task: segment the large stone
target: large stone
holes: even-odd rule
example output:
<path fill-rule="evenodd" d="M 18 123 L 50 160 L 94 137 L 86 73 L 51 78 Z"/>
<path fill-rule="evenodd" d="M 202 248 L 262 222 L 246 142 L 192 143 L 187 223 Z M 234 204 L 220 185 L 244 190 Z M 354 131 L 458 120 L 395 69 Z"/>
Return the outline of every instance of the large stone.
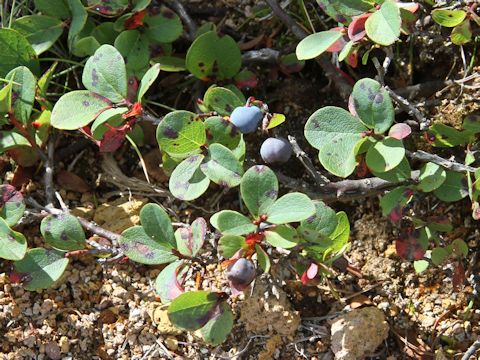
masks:
<path fill-rule="evenodd" d="M 354 360 L 361 359 L 366 355 L 374 353 L 376 349 L 388 336 L 389 330 L 389 326 L 382 311 L 375 307 L 367 307 L 356 309 L 346 314 L 340 316 L 333 320 L 331 331 L 331 348 L 337 360 Z"/>

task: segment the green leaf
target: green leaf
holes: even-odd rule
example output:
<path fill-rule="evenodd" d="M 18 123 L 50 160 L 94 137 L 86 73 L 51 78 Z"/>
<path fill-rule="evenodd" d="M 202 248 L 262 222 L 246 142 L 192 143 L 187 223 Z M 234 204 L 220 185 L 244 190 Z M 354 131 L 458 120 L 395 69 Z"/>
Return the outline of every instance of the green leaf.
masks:
<path fill-rule="evenodd" d="M 187 201 L 195 199 L 202 195 L 207 189 L 210 183 L 210 181 L 200 169 L 200 166 L 204 158 L 204 155 L 193 155 L 180 163 L 172 172 L 169 182 L 169 189 L 176 198 Z"/>
<path fill-rule="evenodd" d="M 452 243 L 452 247 L 453 251 L 457 256 L 461 256 L 466 257 L 468 256 L 469 249 L 467 244 L 463 240 L 459 239 L 455 239 Z"/>
<path fill-rule="evenodd" d="M 228 116 L 236 107 L 242 106 L 245 104 L 232 90 L 222 87 L 214 86 L 210 86 L 206 92 L 203 99 L 206 106 L 215 111 L 220 115 L 224 116 Z"/>
<path fill-rule="evenodd" d="M 112 103 L 106 98 L 86 90 L 79 90 L 70 92 L 62 96 L 56 103 L 53 109 L 51 119 L 51 125 L 57 129 L 68 130 L 75 130 L 83 127 L 87 125 L 100 115 L 104 111 L 112 107 Z"/>
<path fill-rule="evenodd" d="M 145 34 L 152 42 L 170 43 L 179 38 L 183 31 L 182 23 L 178 15 L 171 10 L 163 6 L 158 11 L 158 13 L 148 12 L 144 19 L 144 25 L 146 29 Z"/>
<path fill-rule="evenodd" d="M 229 210 L 224 210 L 219 212 L 216 219 L 216 223 L 211 223 L 224 235 L 236 235 L 238 236 L 247 234 L 252 233 L 256 231 L 256 227 L 249 218 L 235 211 Z"/>
<path fill-rule="evenodd" d="M 434 123 L 428 130 L 428 134 L 433 136 L 433 146 L 440 147 L 452 147 L 460 145 L 464 145 L 469 142 L 470 142 L 474 135 L 474 132 L 470 130 L 466 130 L 460 131 L 450 126 L 440 123 Z"/>
<path fill-rule="evenodd" d="M 232 235 L 223 235 L 219 241 L 219 247 L 221 255 L 226 259 L 233 257 L 236 253 L 246 245 L 244 236 Z"/>
<path fill-rule="evenodd" d="M 160 297 L 162 303 L 165 304 L 169 303 L 184 292 L 183 288 L 180 281 L 182 274 L 189 268 L 184 266 L 184 260 L 178 260 L 166 266 L 160 273 L 157 277 L 155 283 L 155 288 L 157 293 Z"/>
<path fill-rule="evenodd" d="M 416 273 L 421 273 L 427 269 L 429 265 L 429 262 L 426 260 L 415 260 L 413 264 L 415 269 Z"/>
<path fill-rule="evenodd" d="M 12 29 L 16 30 L 24 36 L 29 42 L 37 55 L 39 55 L 49 49 L 57 40 L 61 35 L 65 26 L 62 21 L 54 17 L 39 15 L 32 15 L 19 18 L 14 21 L 12 25 Z"/>
<path fill-rule="evenodd" d="M 400 186 L 388 192 L 381 198 L 380 203 L 380 208 L 381 206 L 383 216 L 387 216 L 397 207 L 402 207 L 406 205 L 410 201 L 412 197 L 412 192 L 408 187 L 404 186 Z"/>
<path fill-rule="evenodd" d="M 30 147 L 31 145 L 29 141 L 22 135 L 13 130 L 9 131 L 0 131 L 0 153 L 3 153 L 10 149 L 22 147 Z"/>
<path fill-rule="evenodd" d="M 446 178 L 446 172 L 444 168 L 434 163 L 429 162 L 423 166 L 420 171 L 419 179 L 420 183 L 416 186 L 419 190 L 425 192 L 429 192 L 433 191 L 439 187 L 443 184 Z"/>
<path fill-rule="evenodd" d="M 437 23 L 442 26 L 447 27 L 454 27 L 458 25 L 463 22 L 466 17 L 466 12 L 462 10 L 437 9 L 436 9 L 431 12 L 432 19 Z"/>
<path fill-rule="evenodd" d="M 309 35 L 299 42 L 296 48 L 296 55 L 299 60 L 304 60 L 311 59 L 315 58 L 323 53 L 332 45 L 343 36 L 342 32 L 338 31 L 324 31 Z"/>
<path fill-rule="evenodd" d="M 159 63 L 161 71 L 170 72 L 179 72 L 184 71 L 186 70 L 185 59 L 183 58 L 178 57 L 174 56 L 157 56 L 159 57 L 152 58 L 151 61 L 154 62 Z"/>
<path fill-rule="evenodd" d="M 0 77 L 4 78 L 9 71 L 20 66 L 26 66 L 35 74 L 39 74 L 40 70 L 39 63 L 36 53 L 26 38 L 18 32 L 12 29 L 2 28 L 0 31 L 0 48 L 2 49 L 0 53 Z"/>
<path fill-rule="evenodd" d="M 97 140 L 101 140 L 105 133 L 110 129 L 106 126 L 107 122 L 110 126 L 116 127 L 121 125 L 125 120 L 121 116 L 129 110 L 125 107 L 118 107 L 116 108 L 110 108 L 102 112 L 95 120 L 91 126 L 91 130 L 93 138 Z"/>
<path fill-rule="evenodd" d="M 236 126 L 235 126 L 228 120 L 219 116 L 214 116 L 206 119 L 205 121 L 206 135 L 208 144 L 218 143 L 226 147 L 231 150 L 235 149 L 238 145 L 240 141 L 241 135 Z"/>
<path fill-rule="evenodd" d="M 224 342 L 230 333 L 233 327 L 234 316 L 228 304 L 222 303 L 219 307 L 219 311 L 205 326 L 200 329 L 200 331 L 204 340 L 214 346 L 218 345 Z"/>
<path fill-rule="evenodd" d="M 163 209 L 157 204 L 150 203 L 143 206 L 140 212 L 140 220 L 146 234 L 151 237 L 154 241 L 167 247 L 174 248 L 176 245 L 173 228 L 170 218 L 164 209 Z"/>
<path fill-rule="evenodd" d="M 168 310 L 168 316 L 173 325 L 188 330 L 196 330 L 206 325 L 211 318 L 215 317 L 217 308 L 223 298 L 220 294 L 207 291 L 191 291 L 182 294 L 173 300 Z"/>
<path fill-rule="evenodd" d="M 74 48 L 76 43 L 80 38 L 80 34 L 85 26 L 87 22 L 88 14 L 83 5 L 81 0 L 67 0 L 68 6 L 72 15 L 72 20 L 70 24 L 67 41 L 69 49 L 75 54 Z"/>
<path fill-rule="evenodd" d="M 192 226 L 178 228 L 175 234 L 176 242 L 176 246 L 180 253 L 187 256 L 192 257 L 196 256 L 196 255 L 203 245 L 205 239 L 207 227 L 206 221 L 202 218 L 198 218 L 190 225 Z"/>
<path fill-rule="evenodd" d="M 29 69 L 23 65 L 10 71 L 6 76 L 7 79 L 11 80 L 13 84 L 12 89 L 12 93 L 16 95 L 12 100 L 14 114 L 16 118 L 26 125 L 29 121 L 35 99 L 36 81 L 35 77 Z"/>
<path fill-rule="evenodd" d="M 24 198 L 21 192 L 17 191 L 13 186 L 7 184 L 3 185 L 0 185 L 0 217 L 3 218 L 8 226 L 14 226 L 22 217 L 25 211 L 26 205 L 25 207 Z"/>
<path fill-rule="evenodd" d="M 83 70 L 82 81 L 84 85 L 87 89 L 104 97 L 115 103 L 119 103 L 125 99 L 127 95 L 127 77 L 125 63 L 121 54 L 116 48 L 110 45 L 103 45 L 96 50 L 93 56 L 88 59 Z"/>
<path fill-rule="evenodd" d="M 49 250 L 41 248 L 33 248 L 28 251 L 23 259 L 14 263 L 15 271 L 23 275 L 25 279 L 24 284 L 25 289 L 32 291 L 51 287 L 63 274 L 70 260 L 63 255 L 66 253 L 55 250 Z"/>
<path fill-rule="evenodd" d="M 12 230 L 3 218 L 0 218 L 0 258 L 8 260 L 14 260 L 14 261 L 22 259 L 25 255 L 27 247 L 27 244 L 25 236 L 22 233 Z"/>
<path fill-rule="evenodd" d="M 346 177 L 350 175 L 355 169 L 355 151 L 356 145 L 362 138 L 362 133 L 368 130 L 358 119 L 345 110 L 337 107 L 328 106 L 318 110 L 310 116 L 305 126 L 304 134 L 307 140 L 312 146 L 319 150 L 319 159 L 323 167 L 331 173 L 337 176 Z"/>
<path fill-rule="evenodd" d="M 315 206 L 309 197 L 303 193 L 294 192 L 285 195 L 276 200 L 266 211 L 267 221 L 274 224 L 282 224 L 301 221 L 306 219 L 315 213 Z"/>
<path fill-rule="evenodd" d="M 205 126 L 201 118 L 191 112 L 182 110 L 180 111 L 173 111 L 165 116 L 158 126 L 156 134 L 157 140 L 161 150 L 167 152 L 171 157 L 185 158 L 190 156 L 199 152 L 201 147 L 206 144 Z"/>
<path fill-rule="evenodd" d="M 12 97 L 12 90 L 13 84 L 9 81 L 0 91 L 0 115 L 5 115 L 9 112 L 11 111 Z"/>
<path fill-rule="evenodd" d="M 300 238 L 296 230 L 292 227 L 288 225 L 279 225 L 271 230 L 269 229 L 264 232 L 266 241 L 274 247 L 277 247 L 287 249 L 291 248 L 297 245 L 300 239 Z"/>
<path fill-rule="evenodd" d="M 371 40 L 378 44 L 386 46 L 393 44 L 400 36 L 401 22 L 400 10 L 396 3 L 392 0 L 387 0 L 382 4 L 380 9 L 372 14 L 365 22 L 365 29 L 368 36 Z"/>
<path fill-rule="evenodd" d="M 329 252 L 338 253 L 344 249 L 349 240 L 350 230 L 350 225 L 348 219 L 348 217 L 345 212 L 341 211 L 336 214 L 337 220 L 337 224 L 333 232 L 329 236 L 328 238 L 321 241 L 316 245 L 310 247 L 313 251 L 321 253 Z"/>
<path fill-rule="evenodd" d="M 142 70 L 148 67 L 150 56 L 149 42 L 138 30 L 128 30 L 120 33 L 114 43 L 115 46 L 125 59 L 127 70 L 134 72 Z"/>
<path fill-rule="evenodd" d="M 265 273 L 269 272 L 271 266 L 270 259 L 268 255 L 264 249 L 258 244 L 256 244 L 255 247 L 257 256 L 257 260 L 260 266 Z"/>
<path fill-rule="evenodd" d="M 150 68 L 145 74 L 142 79 L 140 84 L 137 96 L 137 101 L 140 102 L 142 101 L 143 97 L 148 90 L 155 81 L 157 78 L 160 72 L 160 64 L 156 64 Z"/>
<path fill-rule="evenodd" d="M 463 45 L 471 41 L 472 39 L 472 32 L 470 24 L 470 20 L 467 19 L 460 24 L 454 27 L 451 34 L 451 39 L 453 44 L 458 45 Z"/>
<path fill-rule="evenodd" d="M 439 265 L 449 256 L 449 252 L 444 248 L 443 248 L 438 247 L 433 249 L 431 255 L 431 259 L 433 264 L 438 266 Z"/>
<path fill-rule="evenodd" d="M 457 201 L 462 199 L 468 195 L 467 182 L 465 174 L 450 171 L 446 171 L 446 178 L 442 185 L 435 190 L 434 191 L 434 195 L 438 197 L 441 200 L 447 202 L 452 202 Z"/>
<path fill-rule="evenodd" d="M 316 210 L 315 214 L 306 219 L 301 222 L 298 232 L 302 235 L 304 239 L 310 242 L 314 242 L 321 241 L 321 239 L 330 235 L 335 229 L 338 223 L 338 219 L 334 210 L 322 202 L 319 202 L 314 205 Z"/>
<path fill-rule="evenodd" d="M 269 167 L 262 165 L 256 165 L 247 170 L 243 176 L 240 185 L 240 191 L 242 199 L 252 215 L 256 217 L 266 212 L 266 211 L 275 201 L 277 199 L 279 187 L 277 178 L 274 172 Z"/>
<path fill-rule="evenodd" d="M 92 36 L 87 36 L 77 40 L 73 45 L 71 51 L 75 56 L 80 57 L 92 56 L 99 47 L 101 46 L 99 42 Z"/>
<path fill-rule="evenodd" d="M 64 19 L 71 17 L 71 14 L 66 0 L 34 0 L 35 8 L 40 12 L 45 15 L 51 16 L 55 18 Z"/>
<path fill-rule="evenodd" d="M 130 1 L 126 0 L 87 0 L 87 4 L 92 11 L 102 16 L 109 17 L 118 16 L 122 14 L 126 10 L 129 5 Z"/>
<path fill-rule="evenodd" d="M 401 140 L 390 137 L 385 137 L 385 138 L 377 142 L 367 151 L 366 158 L 366 164 L 371 170 L 379 173 L 390 171 L 400 164 L 405 155 L 405 149 Z"/>
<path fill-rule="evenodd" d="M 278 126 L 284 122 L 286 121 L 286 119 L 285 115 L 277 113 L 274 113 L 268 124 L 267 129 L 271 129 Z"/>
<path fill-rule="evenodd" d="M 401 182 L 411 179 L 411 168 L 408 161 L 405 156 L 400 163 L 394 168 L 388 171 L 384 172 L 378 172 L 371 170 L 372 174 L 380 178 L 394 183 Z"/>
<path fill-rule="evenodd" d="M 243 171 L 242 165 L 233 153 L 233 152 L 223 145 L 215 143 L 210 145 L 208 149 L 208 154 L 204 161 L 200 167 L 201 171 L 212 181 L 217 184 L 227 188 L 231 188 L 239 185 L 240 184 Z"/>
<path fill-rule="evenodd" d="M 144 264 L 162 264 L 169 263 L 177 259 L 171 252 L 171 248 L 169 244 L 161 243 L 156 241 L 146 233 L 142 226 L 133 226 L 133 227 L 126 229 L 119 240 L 122 251 L 133 261 Z"/>
<path fill-rule="evenodd" d="M 100 45 L 107 44 L 113 45 L 116 38 L 119 34 L 119 32 L 114 29 L 114 23 L 110 22 L 102 22 L 92 31 L 91 36 L 95 38 Z"/>
<path fill-rule="evenodd" d="M 68 214 L 61 214 L 57 215 L 49 215 L 43 219 L 40 226 L 40 230 L 47 244 L 48 244 L 57 249 L 62 250 L 70 251 L 84 249 L 86 245 L 86 239 L 84 230 L 76 217 Z"/>
<path fill-rule="evenodd" d="M 350 225 L 347 214 L 341 211 L 336 214 L 338 220 L 337 225 L 333 233 L 329 236 L 333 243 L 330 247 L 334 252 L 338 252 L 348 243 L 350 232 Z"/>
<path fill-rule="evenodd" d="M 226 35 L 219 37 L 214 31 L 210 31 L 196 38 L 188 50 L 186 56 L 186 66 L 190 73 L 200 79 L 206 79 L 212 77 L 221 80 L 231 78 L 237 74 L 241 67 L 241 54 L 240 49 L 236 42 L 230 36 Z"/>
<path fill-rule="evenodd" d="M 376 134 L 381 134 L 388 130 L 392 124 L 395 116 L 393 105 L 390 96 L 384 87 L 382 87 L 380 83 L 372 79 L 365 78 L 356 82 L 352 92 L 352 97 L 355 110 L 362 121 L 367 127 L 374 129 Z"/>

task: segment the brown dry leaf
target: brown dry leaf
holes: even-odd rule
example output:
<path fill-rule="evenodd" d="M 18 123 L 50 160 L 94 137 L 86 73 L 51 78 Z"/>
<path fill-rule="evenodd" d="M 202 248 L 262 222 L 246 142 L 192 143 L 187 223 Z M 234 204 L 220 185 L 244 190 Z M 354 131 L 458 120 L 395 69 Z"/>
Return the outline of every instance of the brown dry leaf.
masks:
<path fill-rule="evenodd" d="M 265 36 L 266 35 L 262 34 L 244 43 L 240 43 L 239 46 L 242 51 L 250 50 L 258 45 L 263 41 L 264 41 Z"/>
<path fill-rule="evenodd" d="M 359 294 L 351 299 L 350 305 L 352 309 L 355 309 L 365 305 L 371 305 L 373 304 L 371 300 L 366 296 L 362 294 Z"/>
<path fill-rule="evenodd" d="M 58 172 L 56 180 L 60 187 L 66 190 L 71 191 L 83 193 L 87 192 L 91 189 L 89 187 L 83 179 L 77 175 L 69 171 L 66 170 L 62 170 Z"/>

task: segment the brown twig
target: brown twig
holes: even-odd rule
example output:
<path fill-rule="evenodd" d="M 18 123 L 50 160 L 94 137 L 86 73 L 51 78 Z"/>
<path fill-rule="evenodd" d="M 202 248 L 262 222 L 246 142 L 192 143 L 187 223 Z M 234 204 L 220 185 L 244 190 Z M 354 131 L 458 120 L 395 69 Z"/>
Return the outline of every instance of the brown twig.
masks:
<path fill-rule="evenodd" d="M 437 155 L 428 153 L 424 151 L 420 150 L 413 152 L 406 150 L 406 156 L 413 160 L 417 160 L 425 162 L 431 162 L 451 171 L 458 172 L 469 172 L 473 173 L 477 170 L 474 167 L 456 162 L 456 161 L 445 159 Z"/>
<path fill-rule="evenodd" d="M 37 144 L 35 140 L 27 130 L 24 125 L 17 120 L 13 113 L 8 114 L 9 121 L 20 133 L 23 136 L 27 139 L 32 147 L 36 152 L 42 160 L 43 162 L 47 162 L 48 161 L 47 157 Z"/>
<path fill-rule="evenodd" d="M 419 124 L 420 130 L 423 131 L 427 129 L 430 125 L 430 120 L 425 117 L 419 110 L 406 99 L 394 92 L 389 86 L 385 85 L 385 89 L 387 90 L 389 94 L 392 98 L 398 105 L 401 108 L 409 114 L 415 117 L 415 118 Z"/>
<path fill-rule="evenodd" d="M 242 54 L 242 62 L 247 63 L 247 62 L 254 63 L 261 63 L 276 64 L 280 56 L 280 51 L 274 49 L 268 48 L 261 48 L 263 49 L 253 50 L 247 51 Z"/>
<path fill-rule="evenodd" d="M 315 59 L 323 70 L 327 78 L 332 81 L 332 82 L 344 99 L 348 99 L 352 90 L 352 86 L 341 73 L 340 69 L 336 68 L 328 59 L 327 55 L 323 55 Z M 276 17 L 278 17 L 292 32 L 297 38 L 301 40 L 310 35 L 303 29 L 281 8 L 276 0 L 266 0 L 267 4 L 269 5 Z"/>

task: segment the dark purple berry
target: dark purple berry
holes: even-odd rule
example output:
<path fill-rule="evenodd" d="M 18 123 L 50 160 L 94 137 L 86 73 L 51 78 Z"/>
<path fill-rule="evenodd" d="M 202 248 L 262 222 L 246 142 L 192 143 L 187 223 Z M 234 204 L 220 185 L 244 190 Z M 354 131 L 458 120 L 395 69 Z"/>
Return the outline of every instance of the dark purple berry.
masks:
<path fill-rule="evenodd" d="M 284 163 L 288 161 L 292 153 L 292 148 L 290 144 L 286 139 L 281 137 L 277 138 L 269 138 L 265 140 L 261 146 L 260 153 L 262 158 L 267 164 L 278 163 Z"/>
<path fill-rule="evenodd" d="M 260 121 L 263 117 L 263 114 L 259 107 L 253 106 L 242 106 L 234 109 L 230 116 L 230 120 L 243 134 L 254 132 L 257 128 Z"/>
<path fill-rule="evenodd" d="M 252 261 L 248 260 L 244 258 L 240 258 L 228 267 L 227 272 L 227 278 L 231 283 L 233 287 L 239 290 L 243 290 L 245 288 L 254 280 L 256 273 L 255 267 Z"/>

